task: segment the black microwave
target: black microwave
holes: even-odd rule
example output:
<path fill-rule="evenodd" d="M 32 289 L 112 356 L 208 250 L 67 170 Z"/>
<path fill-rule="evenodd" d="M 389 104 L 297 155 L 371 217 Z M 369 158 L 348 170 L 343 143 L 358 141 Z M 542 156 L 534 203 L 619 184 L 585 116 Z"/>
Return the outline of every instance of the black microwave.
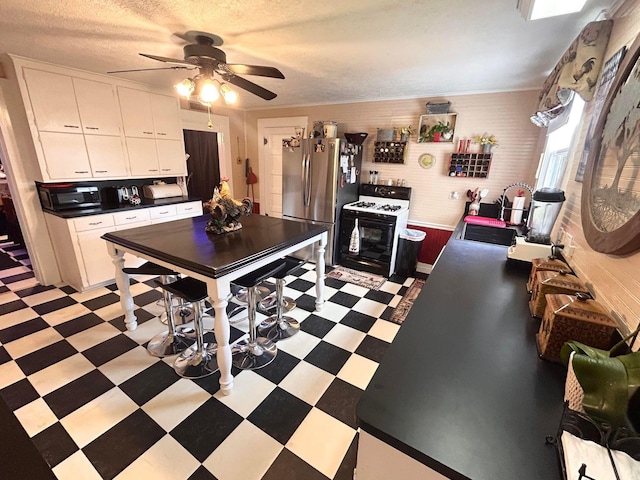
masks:
<path fill-rule="evenodd" d="M 82 208 L 93 208 L 101 206 L 101 198 L 99 189 L 95 186 L 78 185 L 71 183 L 54 183 L 48 184 L 36 182 L 36 185 L 42 207 L 49 210 L 58 211 Z"/>

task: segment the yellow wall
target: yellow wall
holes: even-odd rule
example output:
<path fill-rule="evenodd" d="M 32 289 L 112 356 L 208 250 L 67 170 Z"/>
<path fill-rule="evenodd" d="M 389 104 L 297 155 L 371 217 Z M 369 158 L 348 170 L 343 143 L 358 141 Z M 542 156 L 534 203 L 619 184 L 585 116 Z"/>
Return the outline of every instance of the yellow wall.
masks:
<path fill-rule="evenodd" d="M 581 222 L 581 201 L 583 184 L 574 181 L 575 175 L 584 144 L 586 134 L 591 118 L 593 104 L 587 104 L 581 126 L 581 133 L 574 149 L 565 189 L 567 200 L 561 213 L 561 221 L 557 227 L 561 226 L 575 238 L 576 250 L 569 264 L 577 271 L 580 278 L 587 279 L 596 295 L 597 300 L 619 315 L 623 324 L 630 330 L 635 329 L 640 322 L 640 251 L 625 257 L 607 255 L 593 251 L 585 240 Z M 623 4 L 614 16 L 614 27 L 605 56 L 606 60 L 625 44 L 628 48 L 640 31 L 640 0 L 629 0 Z"/>

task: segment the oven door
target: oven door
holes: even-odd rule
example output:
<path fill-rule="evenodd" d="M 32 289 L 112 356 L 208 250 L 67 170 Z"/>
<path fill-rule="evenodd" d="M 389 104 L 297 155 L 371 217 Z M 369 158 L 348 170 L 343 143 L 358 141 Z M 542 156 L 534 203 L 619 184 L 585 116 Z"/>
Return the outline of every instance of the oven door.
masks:
<path fill-rule="evenodd" d="M 343 209 L 341 217 L 339 242 L 340 246 L 340 265 L 362 271 L 379 274 L 385 276 L 389 276 L 393 251 L 396 219 L 392 216 Z M 350 241 L 357 217 L 358 221 L 360 242 L 358 254 L 349 253 Z"/>

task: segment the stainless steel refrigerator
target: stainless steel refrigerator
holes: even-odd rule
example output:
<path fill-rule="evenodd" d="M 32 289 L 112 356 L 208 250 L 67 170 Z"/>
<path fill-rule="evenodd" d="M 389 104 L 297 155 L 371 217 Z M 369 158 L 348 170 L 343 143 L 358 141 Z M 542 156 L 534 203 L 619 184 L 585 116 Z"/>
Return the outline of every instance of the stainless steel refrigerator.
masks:
<path fill-rule="evenodd" d="M 338 261 L 338 241 L 340 213 L 343 205 L 357 201 L 363 147 L 348 144 L 344 139 L 332 138 L 314 138 L 288 142 L 283 145 L 282 166 L 282 206 L 283 218 L 328 225 L 329 231 L 325 260 L 328 265 L 335 265 Z M 315 245 L 296 252 L 295 256 L 315 261 Z"/>

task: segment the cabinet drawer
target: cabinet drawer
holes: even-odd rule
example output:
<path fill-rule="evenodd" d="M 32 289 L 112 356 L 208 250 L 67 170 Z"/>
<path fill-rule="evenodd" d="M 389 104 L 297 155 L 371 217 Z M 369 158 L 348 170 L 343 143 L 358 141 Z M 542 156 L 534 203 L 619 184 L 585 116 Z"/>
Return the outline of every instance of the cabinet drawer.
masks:
<path fill-rule="evenodd" d="M 164 219 L 178 216 L 177 215 L 177 210 L 176 205 L 169 205 L 164 207 L 157 207 L 149 209 L 150 217 L 153 222 L 153 220 Z"/>
<path fill-rule="evenodd" d="M 202 206 L 201 202 L 197 201 L 198 202 L 190 202 L 179 204 L 177 204 L 177 215 L 181 217 L 192 216 L 197 216 L 202 215 Z"/>
<path fill-rule="evenodd" d="M 150 218 L 148 209 L 141 209 L 141 210 L 118 212 L 120 213 L 114 213 L 113 216 L 114 222 L 116 226 L 124 225 L 141 222 L 148 222 Z"/>
<path fill-rule="evenodd" d="M 94 215 L 85 217 L 75 218 L 73 221 L 76 232 L 91 230 L 100 228 L 113 227 L 114 223 L 113 216 L 110 214 L 106 214 L 102 215 Z"/>

